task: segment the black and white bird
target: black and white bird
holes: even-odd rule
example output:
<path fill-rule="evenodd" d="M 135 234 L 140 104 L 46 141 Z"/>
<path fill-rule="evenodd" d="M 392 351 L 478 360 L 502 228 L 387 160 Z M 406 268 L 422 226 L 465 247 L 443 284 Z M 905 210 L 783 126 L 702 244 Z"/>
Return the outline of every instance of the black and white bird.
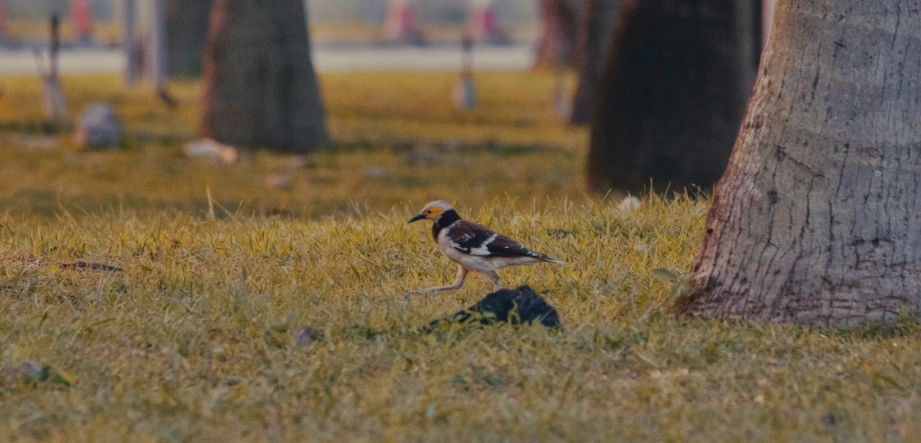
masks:
<path fill-rule="evenodd" d="M 448 202 L 439 200 L 427 204 L 419 214 L 410 219 L 409 223 L 425 219 L 433 221 L 432 233 L 440 251 L 447 257 L 459 265 L 456 279 L 453 285 L 425 289 L 414 292 L 425 293 L 458 289 L 463 285 L 468 272 L 480 272 L 490 277 L 495 284 L 497 290 L 503 286 L 497 270 L 509 266 L 529 265 L 544 262 L 566 265 L 565 263 L 547 255 L 530 250 L 518 242 L 506 236 L 493 232 L 486 227 L 469 221 L 463 220 Z"/>

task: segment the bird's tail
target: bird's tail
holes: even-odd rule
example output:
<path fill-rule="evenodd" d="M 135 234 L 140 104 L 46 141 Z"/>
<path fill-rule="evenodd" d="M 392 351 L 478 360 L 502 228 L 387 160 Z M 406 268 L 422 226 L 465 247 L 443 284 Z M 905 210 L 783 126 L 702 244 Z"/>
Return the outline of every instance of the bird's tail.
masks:
<path fill-rule="evenodd" d="M 540 258 L 546 262 L 552 263 L 564 266 L 568 264 L 564 262 L 555 258 L 545 255 L 544 256 Z"/>

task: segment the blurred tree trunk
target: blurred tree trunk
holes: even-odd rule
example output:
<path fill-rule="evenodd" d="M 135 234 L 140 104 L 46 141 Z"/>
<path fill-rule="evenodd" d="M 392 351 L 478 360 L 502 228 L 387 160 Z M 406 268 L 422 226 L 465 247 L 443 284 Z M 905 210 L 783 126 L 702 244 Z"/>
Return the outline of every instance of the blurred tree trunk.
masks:
<path fill-rule="evenodd" d="M 537 45 L 534 69 L 548 69 L 558 66 L 573 66 L 578 29 L 578 21 L 582 0 L 539 0 L 542 24 L 540 36 Z"/>
<path fill-rule="evenodd" d="M 724 170 L 741 121 L 757 68 L 760 29 L 758 0 L 625 0 L 612 48 L 612 53 L 601 84 L 593 123 L 587 169 L 587 183 L 590 190 L 600 192 L 615 188 L 636 192 L 649 188 L 651 182 L 658 191 L 668 188 L 678 191 L 691 186 L 708 187 L 717 181 Z"/>
<path fill-rule="evenodd" d="M 212 0 L 167 0 L 167 36 L 166 40 L 167 48 L 167 70 L 169 76 L 196 77 L 201 75 L 205 43 L 207 38 L 209 20 L 213 2 Z"/>
<path fill-rule="evenodd" d="M 610 55 L 617 15 L 621 0 L 583 0 L 580 11 L 579 22 L 580 23 L 576 41 L 577 53 L 576 61 L 578 74 L 578 83 L 573 102 L 573 107 L 571 117 L 571 123 L 581 125 L 589 124 L 594 113 L 598 91 L 598 85 Z"/>
<path fill-rule="evenodd" d="M 902 311 L 918 317 L 921 306 L 921 153 L 921 77 L 921 3 L 917 0 L 829 0 L 821 2 L 782 0 L 777 3 L 773 31 L 766 50 L 762 70 L 727 172 L 717 187 L 703 245 L 692 269 L 697 277 L 675 307 L 679 312 L 706 317 L 805 323 L 819 325 L 894 321 Z"/>
<path fill-rule="evenodd" d="M 312 63 L 303 0 L 215 0 L 209 30 L 204 69 L 205 92 L 201 128 L 201 134 L 227 144 L 303 153 L 318 149 L 327 142 L 326 116 Z"/>

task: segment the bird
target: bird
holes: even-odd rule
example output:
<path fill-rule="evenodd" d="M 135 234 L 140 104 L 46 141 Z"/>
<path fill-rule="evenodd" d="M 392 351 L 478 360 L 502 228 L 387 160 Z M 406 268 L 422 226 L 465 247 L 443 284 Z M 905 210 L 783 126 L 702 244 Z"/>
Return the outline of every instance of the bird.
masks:
<path fill-rule="evenodd" d="M 412 223 L 421 220 L 433 220 L 432 233 L 441 253 L 458 264 L 457 278 L 452 285 L 436 287 L 414 291 L 420 294 L 461 289 L 468 272 L 478 272 L 486 275 L 492 280 L 497 291 L 502 288 L 502 282 L 497 272 L 498 269 L 511 266 L 531 265 L 544 262 L 565 265 L 563 261 L 535 251 L 508 237 L 494 232 L 482 225 L 462 219 L 454 208 L 447 201 L 437 200 L 428 204 L 416 215 L 407 222 Z"/>

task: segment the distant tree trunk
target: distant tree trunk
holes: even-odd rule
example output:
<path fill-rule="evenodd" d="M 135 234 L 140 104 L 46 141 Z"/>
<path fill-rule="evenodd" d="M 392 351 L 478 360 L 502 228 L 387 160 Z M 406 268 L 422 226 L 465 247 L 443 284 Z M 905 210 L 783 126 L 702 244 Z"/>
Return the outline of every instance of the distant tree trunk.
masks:
<path fill-rule="evenodd" d="M 201 127 L 202 134 L 228 144 L 304 153 L 318 149 L 327 142 L 326 116 L 312 63 L 303 0 L 215 0 L 209 30 L 204 69 L 205 94 Z"/>
<path fill-rule="evenodd" d="M 620 4 L 620 0 L 583 0 L 580 11 L 579 26 L 576 43 L 576 62 L 578 74 L 578 83 L 573 102 L 573 108 L 571 116 L 571 123 L 581 125 L 589 124 L 594 113 L 598 90 L 598 85 L 611 53 L 611 47 Z"/>
<path fill-rule="evenodd" d="M 703 246 L 692 267 L 697 277 L 676 305 L 677 311 L 698 316 L 802 323 L 817 325 L 864 323 L 870 321 L 892 322 L 904 310 L 918 318 L 921 313 L 921 90 L 921 0 L 831 0 L 820 2 L 781 0 L 777 4 L 773 31 L 767 45 L 763 67 L 727 172 L 717 187 Z"/>
<path fill-rule="evenodd" d="M 167 53 L 168 73 L 170 77 L 178 76 L 183 77 L 196 77 L 201 76 L 205 43 L 207 38 L 209 19 L 213 0 L 167 0 Z"/>
<path fill-rule="evenodd" d="M 0 0 L 0 43 L 7 35 L 6 12 L 6 0 Z"/>
<path fill-rule="evenodd" d="M 583 0 L 539 0 L 542 24 L 540 36 L 537 45 L 534 69 L 548 69 L 558 66 L 572 66 L 574 62 L 580 6 Z"/>
<path fill-rule="evenodd" d="M 614 188 L 640 193 L 652 183 L 657 190 L 713 185 L 724 170 L 741 121 L 757 68 L 759 42 L 757 0 L 625 0 L 612 48 L 613 52 L 602 80 L 592 131 L 587 170 L 588 188 L 599 193 Z"/>

